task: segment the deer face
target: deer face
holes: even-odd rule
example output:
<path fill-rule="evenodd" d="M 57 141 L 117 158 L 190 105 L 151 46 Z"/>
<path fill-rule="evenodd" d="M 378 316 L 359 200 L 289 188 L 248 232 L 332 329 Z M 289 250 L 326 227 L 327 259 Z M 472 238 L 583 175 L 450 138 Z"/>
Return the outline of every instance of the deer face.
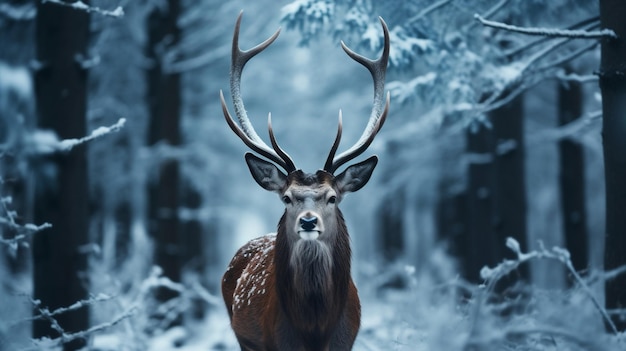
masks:
<path fill-rule="evenodd" d="M 368 182 L 377 163 L 377 157 L 373 156 L 363 162 L 352 165 L 336 177 L 327 171 L 320 170 L 313 174 L 307 174 L 300 170 L 293 171 L 287 175 L 280 171 L 275 165 L 248 152 L 245 158 L 253 177 L 258 184 L 266 190 L 276 192 L 280 197 L 285 206 L 284 224 L 290 236 L 296 240 L 323 240 L 336 233 L 339 219 L 338 205 L 345 193 L 356 191 L 360 189 Z"/>

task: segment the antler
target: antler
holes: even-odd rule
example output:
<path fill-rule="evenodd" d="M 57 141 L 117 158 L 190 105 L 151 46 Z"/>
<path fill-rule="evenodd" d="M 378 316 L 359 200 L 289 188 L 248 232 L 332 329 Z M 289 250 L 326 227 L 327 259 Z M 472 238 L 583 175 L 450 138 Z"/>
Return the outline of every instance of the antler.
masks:
<path fill-rule="evenodd" d="M 220 97 L 223 111 L 226 121 L 235 134 L 251 149 L 279 165 L 289 173 L 296 170 L 295 164 L 289 156 L 277 143 L 274 136 L 271 123 L 271 115 L 268 116 L 268 127 L 270 138 L 273 148 L 270 148 L 258 135 L 248 117 L 245 108 L 240 89 L 242 72 L 245 65 L 250 59 L 271 45 L 278 36 L 280 32 L 280 28 L 269 38 L 260 44 L 246 51 L 241 50 L 238 43 L 241 20 L 243 15 L 243 10 L 237 18 L 232 44 L 232 57 L 230 75 L 230 88 L 236 115 L 241 127 L 234 121 L 228 110 L 222 91 L 220 91 Z"/>
<path fill-rule="evenodd" d="M 356 53 L 346 46 L 342 40 L 341 44 L 343 49 L 352 59 L 360 63 L 368 69 L 372 76 L 374 84 L 374 101 L 369 120 L 362 135 L 356 143 L 347 150 L 335 157 L 336 152 L 341 138 L 342 130 L 342 121 L 341 110 L 339 116 L 338 133 L 331 149 L 324 167 L 324 170 L 332 174 L 340 167 L 347 162 L 361 155 L 369 146 L 384 123 L 387 117 L 390 101 L 390 96 L 388 92 L 385 104 L 383 109 L 384 91 L 384 84 L 390 45 L 389 34 L 387 26 L 383 19 L 379 17 L 384 33 L 384 47 L 381 56 L 376 60 L 369 59 Z"/>

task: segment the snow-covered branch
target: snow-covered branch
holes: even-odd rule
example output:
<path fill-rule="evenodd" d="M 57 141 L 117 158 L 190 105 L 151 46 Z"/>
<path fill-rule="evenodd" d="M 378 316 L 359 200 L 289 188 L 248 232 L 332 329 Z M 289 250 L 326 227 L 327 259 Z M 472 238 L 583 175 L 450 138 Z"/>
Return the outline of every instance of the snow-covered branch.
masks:
<path fill-rule="evenodd" d="M 32 321 L 42 319 L 48 319 L 55 316 L 72 311 L 98 303 L 108 301 L 114 298 L 114 296 L 103 294 L 98 294 L 98 295 L 86 300 L 81 300 L 76 302 L 69 306 L 65 307 L 61 307 L 51 311 L 47 308 L 38 308 L 39 314 L 29 318 L 22 320 L 22 322 L 27 321 Z M 39 306 L 42 302 L 38 300 L 30 300 L 34 306 Z"/>
<path fill-rule="evenodd" d="M 57 136 L 53 132 L 45 131 L 38 131 L 33 136 L 33 141 L 36 151 L 44 154 L 58 152 L 69 152 L 73 147 L 118 131 L 123 128 L 126 122 L 126 118 L 120 118 L 116 123 L 108 127 L 100 127 L 92 131 L 90 135 L 77 139 L 74 138 L 70 139 L 58 140 Z"/>
<path fill-rule="evenodd" d="M 17 213 L 9 208 L 9 206 L 12 201 L 12 197 L 4 197 L 0 199 L 0 207 L 2 211 L 0 215 L 0 225 L 6 226 L 18 234 L 10 238 L 6 238 L 0 235 L 0 244 L 8 245 L 11 249 L 17 249 L 17 245 L 27 237 L 27 235 L 33 234 L 42 230 L 52 227 L 51 223 L 44 223 L 40 225 L 30 224 L 32 223 L 22 224 L 16 223 Z"/>
<path fill-rule="evenodd" d="M 535 53 L 521 63 L 515 63 L 504 68 L 509 71 L 508 77 L 500 87 L 492 93 L 489 97 L 473 108 L 474 112 L 480 114 L 488 112 L 498 108 L 506 104 L 531 87 L 546 79 L 554 78 L 554 69 L 574 59 L 588 51 L 596 47 L 597 43 L 592 43 L 560 58 L 537 67 L 534 65 L 538 62 L 546 58 L 551 53 L 561 46 L 567 43 L 571 39 L 565 38 L 561 38 L 550 45 Z M 556 74 L 556 78 L 561 79 L 562 72 L 559 70 Z"/>
<path fill-rule="evenodd" d="M 430 72 L 419 76 L 407 82 L 393 81 L 388 84 L 388 88 L 391 94 L 394 101 L 397 101 L 401 104 L 405 103 L 415 96 L 419 94 L 419 90 L 422 89 L 422 90 L 427 89 L 431 86 L 437 77 L 437 74 L 433 72 Z"/>
<path fill-rule="evenodd" d="M 618 334 L 617 328 L 606 311 L 595 296 L 590 288 L 573 266 L 569 251 L 556 246 L 549 250 L 544 247 L 542 242 L 539 242 L 539 250 L 530 251 L 526 253 L 522 252 L 519 242 L 513 238 L 509 237 L 506 241 L 506 246 L 518 256 L 514 260 L 506 259 L 499 264 L 492 268 L 486 266 L 481 269 L 480 274 L 481 278 L 485 280 L 487 284 L 487 290 L 492 291 L 498 281 L 502 278 L 518 268 L 522 264 L 534 259 L 552 259 L 560 262 L 565 266 L 588 297 L 601 315 L 614 334 Z"/>
<path fill-rule="evenodd" d="M 0 218 L 0 224 L 5 225 L 20 232 L 24 232 L 28 234 L 32 234 L 52 227 L 51 223 L 44 223 L 40 225 L 36 225 L 30 223 L 22 225 L 15 223 L 13 220 L 1 217 Z M 11 245 L 16 244 L 27 236 L 24 234 L 20 234 L 11 239 L 0 238 L 0 243 Z"/>
<path fill-rule="evenodd" d="M 479 114 L 488 112 L 502 106 L 530 87 L 551 76 L 543 72 L 549 65 L 535 72 L 535 74 L 529 75 L 528 73 L 535 64 L 542 60 L 562 46 L 569 42 L 572 38 L 559 38 L 537 52 L 534 53 L 524 60 L 504 67 L 500 72 L 506 72 L 506 75 L 499 74 L 507 78 L 501 84 L 498 90 L 496 89 L 474 109 Z M 564 63 L 564 60 L 559 60 L 560 63 Z M 580 54 L 577 50 L 576 55 Z"/>
<path fill-rule="evenodd" d="M 574 30 L 547 28 L 526 27 L 522 27 L 511 25 L 505 23 L 488 20 L 475 13 L 474 18 L 482 24 L 489 27 L 500 29 L 523 34 L 559 38 L 571 38 L 594 39 L 609 38 L 616 39 L 617 37 L 616 33 L 610 29 L 605 29 L 598 31 Z"/>
<path fill-rule="evenodd" d="M 563 71 L 559 71 L 556 76 L 557 79 L 564 82 L 575 82 L 580 83 L 597 82 L 599 78 L 597 75 L 580 75 L 573 73 L 567 74 Z"/>
<path fill-rule="evenodd" d="M 73 333 L 63 333 L 58 337 L 53 339 L 47 338 L 42 338 L 33 340 L 35 347 L 23 349 L 23 351 L 38 350 L 46 350 L 53 349 L 76 339 L 84 339 L 98 332 L 108 329 L 133 316 L 138 308 L 134 307 L 133 308 L 126 310 L 111 321 L 99 324 L 91 327 L 86 330 Z"/>
<path fill-rule="evenodd" d="M 120 118 L 117 123 L 111 126 L 107 127 L 100 127 L 96 129 L 88 136 L 78 139 L 68 139 L 62 140 L 59 144 L 61 151 L 67 151 L 71 150 L 75 146 L 84 143 L 117 131 L 124 127 L 126 120 L 125 118 Z"/>
<path fill-rule="evenodd" d="M 549 37 L 541 37 L 537 39 L 524 44 L 518 47 L 513 48 L 504 52 L 503 57 L 514 57 L 538 45 L 540 45 L 553 38 Z M 599 17 L 596 16 L 579 22 L 564 29 L 571 30 L 578 30 L 591 31 L 596 29 L 600 27 Z"/>
<path fill-rule="evenodd" d="M 119 18 L 124 16 L 124 12 L 123 7 L 119 6 L 113 10 L 105 10 L 98 7 L 88 5 L 81 1 L 70 3 L 60 0 L 40 0 L 44 3 L 50 3 L 71 8 L 76 10 L 83 11 L 89 13 L 97 13 L 101 15 Z"/>

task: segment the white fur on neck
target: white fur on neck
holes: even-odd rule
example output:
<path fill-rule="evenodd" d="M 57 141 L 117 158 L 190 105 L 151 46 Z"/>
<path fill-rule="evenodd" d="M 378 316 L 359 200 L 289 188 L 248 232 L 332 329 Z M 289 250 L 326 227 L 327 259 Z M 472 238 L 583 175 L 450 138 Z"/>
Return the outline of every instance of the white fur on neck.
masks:
<path fill-rule="evenodd" d="M 325 241 L 319 240 L 297 240 L 294 244 L 291 254 L 290 261 L 290 265 L 293 271 L 295 283 L 299 285 L 304 293 L 313 292 L 320 292 L 331 286 L 332 282 L 331 274 L 333 265 L 331 248 Z"/>

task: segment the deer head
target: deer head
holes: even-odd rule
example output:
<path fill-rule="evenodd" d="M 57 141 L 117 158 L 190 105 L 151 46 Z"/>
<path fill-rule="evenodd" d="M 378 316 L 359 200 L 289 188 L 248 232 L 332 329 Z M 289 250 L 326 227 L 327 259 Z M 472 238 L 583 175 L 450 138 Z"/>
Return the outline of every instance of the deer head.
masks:
<path fill-rule="evenodd" d="M 264 42 L 249 50 L 243 52 L 239 47 L 239 31 L 242 17 L 241 13 L 237 20 L 233 39 L 231 71 L 230 75 L 231 93 L 239 125 L 231 116 L 221 91 L 220 96 L 224 116 L 232 131 L 253 151 L 272 162 L 269 162 L 251 153 L 244 155 L 254 180 L 264 189 L 278 193 L 287 208 L 287 214 L 296 225 L 295 232 L 317 231 L 321 235 L 324 227 L 323 218 L 316 216 L 317 222 L 307 213 L 327 213 L 326 207 L 333 208 L 340 202 L 343 194 L 359 190 L 368 182 L 377 162 L 377 156 L 372 156 L 364 161 L 350 166 L 338 175 L 334 176 L 338 168 L 362 154 L 369 146 L 384 123 L 388 113 L 390 99 L 388 94 L 384 100 L 384 83 L 389 51 L 389 35 L 385 22 L 380 18 L 385 37 L 385 45 L 381 57 L 376 60 L 371 60 L 356 53 L 347 47 L 342 41 L 341 46 L 349 56 L 366 67 L 370 72 L 374 81 L 374 101 L 369 120 L 359 140 L 352 146 L 340 154 L 336 155 L 342 135 L 342 115 L 340 110 L 337 134 L 324 167 L 313 175 L 304 173 L 296 167 L 291 157 L 278 145 L 272 129 L 271 113 L 268 117 L 268 128 L 271 148 L 257 134 L 246 112 L 240 89 L 241 75 L 245 64 L 253 57 L 268 47 L 279 35 L 280 29 Z M 314 234 L 310 233 L 302 236 L 313 238 Z"/>

